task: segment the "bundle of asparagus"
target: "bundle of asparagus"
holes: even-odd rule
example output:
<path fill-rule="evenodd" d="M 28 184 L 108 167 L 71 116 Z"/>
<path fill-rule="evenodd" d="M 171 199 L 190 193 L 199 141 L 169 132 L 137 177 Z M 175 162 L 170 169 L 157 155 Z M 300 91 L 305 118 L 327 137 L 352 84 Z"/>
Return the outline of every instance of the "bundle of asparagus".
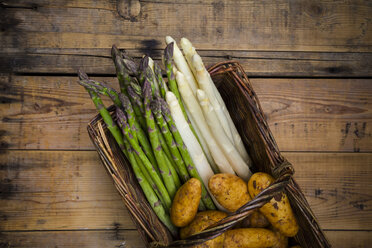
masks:
<path fill-rule="evenodd" d="M 83 72 L 79 71 L 79 83 L 85 87 L 100 114 L 120 148 L 131 164 L 134 173 L 148 201 L 156 214 L 173 235 L 177 236 L 177 230 L 170 220 L 170 210 L 173 198 L 180 186 L 191 178 L 197 178 L 202 184 L 202 195 L 198 210 L 215 209 L 223 209 L 210 193 L 208 187 L 208 180 L 216 173 L 220 172 L 236 174 L 247 181 L 251 174 L 249 167 L 251 162 L 223 101 L 194 47 L 187 39 L 183 38 L 181 43 L 185 56 L 181 52 L 174 40 L 170 37 L 166 37 L 167 46 L 164 52 L 164 65 L 167 77 L 167 83 L 163 78 L 160 66 L 148 56 L 142 57 L 138 67 L 134 60 L 121 51 L 114 45 L 112 49 L 112 55 L 120 88 L 119 92 L 105 84 L 91 79 Z M 110 97 L 116 107 L 114 119 L 110 114 L 101 100 L 100 95 Z"/>

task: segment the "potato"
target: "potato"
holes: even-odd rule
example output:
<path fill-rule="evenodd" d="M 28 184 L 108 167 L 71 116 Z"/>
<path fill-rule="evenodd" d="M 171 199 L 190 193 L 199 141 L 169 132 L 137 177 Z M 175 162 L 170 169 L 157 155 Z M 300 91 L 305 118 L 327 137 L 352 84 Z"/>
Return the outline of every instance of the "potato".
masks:
<path fill-rule="evenodd" d="M 249 218 L 250 227 L 255 228 L 263 228 L 269 226 L 270 224 L 266 217 L 258 211 L 254 211 L 248 218 Z"/>
<path fill-rule="evenodd" d="M 288 237 L 285 236 L 279 231 L 278 230 L 271 227 L 270 230 L 272 230 L 276 236 L 277 238 L 277 242 L 270 248 L 287 248 L 288 246 Z"/>
<path fill-rule="evenodd" d="M 236 247 L 243 248 L 257 248 L 272 247 L 277 241 L 276 235 L 271 231 L 266 229 L 260 228 L 241 228 L 239 229 L 229 230 L 225 232 L 224 247 L 232 248 Z"/>
<path fill-rule="evenodd" d="M 266 217 L 273 227 L 277 229 L 284 235 L 288 237 L 292 237 L 296 235 L 299 229 L 297 222 L 289 202 L 288 198 L 285 193 L 280 193 L 272 198 L 269 202 L 260 208 L 259 211 Z M 274 178 L 269 175 L 265 173 L 260 172 L 253 174 L 248 183 L 248 190 L 251 197 L 254 198 L 255 196 L 274 182 Z"/>
<path fill-rule="evenodd" d="M 184 239 L 205 229 L 209 226 L 219 221 L 227 216 L 227 214 L 223 212 L 214 210 L 207 210 L 209 211 L 198 212 L 193 221 L 187 226 L 180 229 L 180 239 Z M 198 247 L 199 248 L 203 247 L 207 248 L 216 248 L 221 247 L 223 246 L 224 236 L 226 234 L 221 234 L 221 235 L 211 240 L 209 240 L 200 245 L 194 246 L 194 248 Z"/>
<path fill-rule="evenodd" d="M 301 246 L 297 245 L 296 246 L 292 246 L 289 248 L 301 248 Z"/>
<path fill-rule="evenodd" d="M 201 183 L 198 179 L 192 178 L 189 180 L 178 189 L 172 203 L 170 214 L 171 220 L 174 225 L 178 227 L 183 227 L 189 224 L 194 218 L 197 212 L 199 204 L 201 197 Z"/>
<path fill-rule="evenodd" d="M 211 192 L 218 202 L 227 210 L 231 212 L 235 211 L 245 204 L 251 199 L 248 192 L 247 185 L 242 179 L 235 175 L 222 173 L 220 174 L 216 174 L 210 178 L 208 185 Z"/>

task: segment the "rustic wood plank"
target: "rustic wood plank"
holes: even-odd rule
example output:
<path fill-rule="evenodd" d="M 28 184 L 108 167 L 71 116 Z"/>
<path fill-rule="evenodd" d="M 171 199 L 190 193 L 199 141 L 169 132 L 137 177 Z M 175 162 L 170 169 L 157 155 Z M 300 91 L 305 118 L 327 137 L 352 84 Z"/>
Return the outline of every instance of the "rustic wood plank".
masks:
<path fill-rule="evenodd" d="M 97 50 L 108 50 L 114 43 L 126 49 L 135 49 L 136 53 L 149 53 L 159 57 L 160 48 L 164 48 L 164 36 L 170 34 L 177 38 L 184 36 L 189 37 L 205 57 L 206 62 L 210 64 L 220 61 L 226 57 L 238 59 L 250 75 L 261 76 L 289 76 L 366 77 L 371 76 L 371 29 L 369 29 L 371 6 L 364 1 L 344 2 L 325 1 L 317 2 L 297 1 L 293 2 L 281 1 L 262 1 L 258 2 L 244 1 L 235 1 L 233 6 L 227 1 L 183 1 L 182 5 L 173 1 L 141 1 L 140 12 L 132 11 L 130 7 L 126 8 L 125 1 L 67 1 L 59 2 L 47 0 L 30 1 L 3 1 L 0 11 L 4 19 L 1 23 L 0 47 L 2 51 L 0 55 L 0 72 L 45 73 L 75 73 L 78 68 L 84 68 L 87 72 L 98 73 L 113 73 L 113 68 L 109 58 L 109 52 L 97 54 Z M 139 15 L 126 18 L 125 10 Z"/>
<path fill-rule="evenodd" d="M 77 247 L 102 248 L 102 247 L 109 248 L 145 248 L 144 244 L 136 230 L 126 230 L 119 229 L 115 230 L 82 231 L 47 231 L 19 232 L 1 232 L 0 235 L 1 236 L 0 247 L 14 248 L 19 247 L 25 248 L 27 247 L 31 248 L 38 247 L 68 247 L 73 248 Z"/>
<path fill-rule="evenodd" d="M 211 65 L 225 60 L 232 59 L 239 61 L 246 71 L 247 75 L 256 77 L 260 76 L 291 77 L 372 77 L 372 53 L 340 53 L 318 52 L 287 52 L 247 51 L 220 51 L 198 50 L 206 65 Z M 77 69 L 82 69 L 88 73 L 97 74 L 113 74 L 115 73 L 112 61 L 110 57 L 110 49 L 80 49 L 38 48 L 36 49 L 29 49 L 15 52 L 14 49 L 4 49 L 0 54 L 0 72 L 25 73 L 76 73 Z M 140 57 L 144 54 L 147 54 L 159 61 L 162 50 L 128 50 L 128 54 L 134 57 Z"/>
<path fill-rule="evenodd" d="M 67 247 L 65 248 L 80 247 L 98 248 L 105 247 L 109 248 L 114 247 L 122 248 L 126 247 L 131 248 L 146 248 L 139 237 L 136 230 L 126 230 L 118 229 L 116 230 L 80 231 L 59 231 L 12 232 L 1 232 L 2 240 L 0 243 L 1 247 L 17 248 L 50 247 Z M 372 236 L 370 231 L 326 231 L 325 233 L 333 247 L 342 248 L 368 248 L 372 241 Z"/>
<path fill-rule="evenodd" d="M 122 227 L 135 228 L 120 197 L 100 162 L 96 151 L 84 152 L 48 152 L 32 151 L 28 152 L 14 151 L 1 154 L 0 179 L 1 177 L 0 224 L 0 230 L 38 230 L 61 229 L 110 229 Z"/>
<path fill-rule="evenodd" d="M 240 1 L 233 4 L 226 0 L 205 2 L 193 1 L 187 1 L 180 5 L 173 1 L 145 1 L 140 3 L 140 10 L 126 18 L 124 12 L 125 5 L 117 4 L 113 1 L 95 8 L 96 1 L 92 1 L 91 6 L 87 6 L 88 2 L 84 0 L 80 7 L 78 3 L 68 4 L 64 1 L 57 4 L 53 1 L 42 1 L 31 8 L 11 8 L 3 7 L 2 12 L 6 19 L 2 24 L 2 30 L 5 34 L 2 39 L 2 47 L 13 47 L 30 48 L 35 46 L 39 47 L 74 48 L 108 48 L 114 43 L 126 48 L 136 48 L 150 45 L 159 48 L 165 36 L 170 34 L 178 38 L 183 36 L 190 37 L 199 49 L 215 49 L 244 50 L 309 51 L 344 52 L 352 51 L 359 52 L 371 52 L 372 29 L 369 29 L 371 6 L 368 2 L 360 0 L 351 2 L 339 1 L 319 1 L 315 2 L 301 1 Z M 11 5 L 13 1 L 4 1 Z"/>
<path fill-rule="evenodd" d="M 275 79 L 270 79 L 252 79 L 251 82 L 260 100 L 272 131 L 281 150 L 286 151 L 355 151 L 368 152 L 372 151 L 371 127 L 372 93 L 371 79 Z M 13 149 L 94 149 L 86 133 L 86 124 L 96 113 L 93 105 L 84 89 L 76 83 L 77 77 L 61 77 L 45 76 L 41 77 L 23 76 L 2 76 L 0 82 L 1 86 L 0 123 L 0 139 L 1 147 Z M 117 87 L 116 79 L 108 77 L 97 79 L 113 82 L 112 86 Z"/>
<path fill-rule="evenodd" d="M 0 230 L 6 231 L 15 230 L 54 230 L 134 228 L 127 212 L 109 177 L 105 172 L 95 151 L 14 151 L 8 150 L 0 155 L 0 176 L 1 180 L 0 201 Z M 372 187 L 370 183 L 372 179 L 372 153 L 283 153 L 294 164 L 296 171 L 296 177 L 322 227 L 328 229 L 369 230 L 372 224 L 371 208 L 372 204 Z"/>

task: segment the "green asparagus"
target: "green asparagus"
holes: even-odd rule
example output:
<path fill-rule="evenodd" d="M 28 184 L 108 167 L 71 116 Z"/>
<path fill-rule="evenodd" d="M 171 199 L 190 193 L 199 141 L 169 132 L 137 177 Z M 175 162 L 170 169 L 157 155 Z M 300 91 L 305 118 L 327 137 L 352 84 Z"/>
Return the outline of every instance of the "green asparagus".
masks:
<path fill-rule="evenodd" d="M 169 128 L 172 133 L 175 140 L 178 146 L 178 148 L 185 163 L 190 176 L 196 178 L 201 182 L 202 186 L 202 200 L 205 205 L 208 209 L 216 209 L 214 204 L 206 189 L 206 188 L 197 171 L 194 164 L 192 159 L 181 137 L 171 116 L 170 111 L 168 107 L 166 102 L 164 100 L 160 99 L 162 113 L 164 118 L 167 123 Z"/>
<path fill-rule="evenodd" d="M 151 92 L 151 86 L 149 81 L 145 78 L 142 89 L 144 100 L 145 113 L 145 117 L 148 129 L 148 133 L 150 138 L 150 142 L 151 144 L 157 160 L 160 172 L 170 196 L 171 196 L 172 200 L 177 190 L 173 177 L 176 175 L 173 175 L 165 160 L 165 154 L 161 145 L 159 141 L 159 137 L 152 112 L 151 113 L 150 103 L 152 95 Z"/>
<path fill-rule="evenodd" d="M 154 167 L 146 156 L 142 149 L 139 145 L 135 140 L 131 131 L 125 115 L 119 108 L 116 109 L 116 113 L 118 120 L 118 122 L 126 139 L 128 140 L 132 148 L 137 155 L 138 155 L 149 174 L 153 180 L 160 192 L 163 198 L 165 203 L 165 207 L 170 210 L 171 204 L 171 200 L 170 196 L 161 179 L 157 173 L 156 172 L 155 167 Z"/>
<path fill-rule="evenodd" d="M 172 157 L 176 164 L 177 171 L 180 176 L 181 177 L 183 182 L 186 182 L 190 178 L 187 171 L 185 164 L 177 147 L 177 144 L 174 139 L 171 132 L 170 131 L 167 124 L 164 119 L 161 112 L 161 104 L 159 99 L 158 99 L 151 101 L 151 105 L 152 111 L 155 117 L 160 130 L 165 138 L 167 145 L 171 151 Z"/>

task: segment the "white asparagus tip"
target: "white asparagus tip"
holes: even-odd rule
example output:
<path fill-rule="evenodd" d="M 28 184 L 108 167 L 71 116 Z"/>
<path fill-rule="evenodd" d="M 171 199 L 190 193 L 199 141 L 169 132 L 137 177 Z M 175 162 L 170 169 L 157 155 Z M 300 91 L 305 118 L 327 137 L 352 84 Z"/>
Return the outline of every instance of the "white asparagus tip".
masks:
<path fill-rule="evenodd" d="M 165 39 L 166 43 L 169 44 L 173 42 L 176 44 L 175 40 L 170 36 L 166 36 Z"/>
<path fill-rule="evenodd" d="M 180 71 L 176 71 L 175 75 L 176 73 L 176 80 L 181 82 L 185 82 L 183 81 L 186 80 L 184 74 Z M 178 80 L 179 77 L 180 80 Z"/>
<path fill-rule="evenodd" d="M 184 49 L 191 50 L 192 48 L 192 44 L 187 38 L 183 37 L 182 39 L 181 37 L 180 43 L 182 48 Z"/>
<path fill-rule="evenodd" d="M 149 58 L 148 65 L 152 70 L 154 67 L 154 62 L 150 56 Z"/>
<path fill-rule="evenodd" d="M 193 55 L 192 59 L 194 66 L 197 71 L 201 71 L 205 69 L 201 58 L 198 54 L 194 54 L 196 55 Z"/>
<path fill-rule="evenodd" d="M 169 91 L 166 93 L 166 100 L 169 105 L 170 102 L 177 101 L 177 99 L 173 92 Z"/>
<path fill-rule="evenodd" d="M 201 102 L 205 100 L 207 98 L 205 92 L 202 90 L 198 89 L 196 93 L 199 101 Z"/>

